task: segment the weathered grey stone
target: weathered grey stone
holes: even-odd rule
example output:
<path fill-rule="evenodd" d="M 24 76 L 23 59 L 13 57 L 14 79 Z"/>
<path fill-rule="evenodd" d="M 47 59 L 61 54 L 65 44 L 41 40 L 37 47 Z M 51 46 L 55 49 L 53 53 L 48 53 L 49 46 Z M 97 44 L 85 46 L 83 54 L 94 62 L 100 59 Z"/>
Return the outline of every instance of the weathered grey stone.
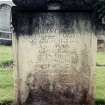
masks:
<path fill-rule="evenodd" d="M 9 33 L 8 35 L 9 35 L 11 30 L 10 31 L 11 25 L 11 7 L 14 6 L 13 2 L 11 1 L 4 1 L 0 0 L 0 31 L 1 33 L 0 34 L 3 33 L 4 33 L 4 37 L 6 33 Z M 1 36 L 2 35 L 0 35 L 0 36 Z"/>
<path fill-rule="evenodd" d="M 8 46 L 12 45 L 12 40 L 11 39 L 1 38 L 0 39 L 0 45 L 8 45 Z"/>
<path fill-rule="evenodd" d="M 0 0 L 0 5 L 5 4 L 9 5 L 10 7 L 15 6 L 13 2 L 10 0 L 11 1 L 7 0 Z"/>
<path fill-rule="evenodd" d="M 10 32 L 10 22 L 11 18 L 10 20 L 11 16 L 10 17 L 11 13 L 11 7 L 7 4 L 0 4 L 0 33 L 2 31 L 6 32 Z"/>
<path fill-rule="evenodd" d="M 93 105 L 95 96 L 95 69 L 96 61 L 95 63 L 96 47 L 96 40 L 94 26 L 94 22 L 91 17 L 91 13 L 85 12 L 38 12 L 28 12 L 18 11 L 14 8 L 12 12 L 13 13 L 14 39 L 14 45 L 13 43 L 15 53 L 15 57 L 16 71 L 17 69 L 16 76 L 16 91 L 17 105 Z"/>
<path fill-rule="evenodd" d="M 67 10 L 89 10 L 93 9 L 93 4 L 94 6 L 95 2 L 99 1 L 97 0 L 13 0 L 14 3 L 18 6 L 23 8 L 24 9 L 33 9 L 44 10 L 42 9 L 47 10 L 50 5 L 55 5 L 53 6 L 58 5 L 59 5 L 60 8 L 58 9 Z"/>
<path fill-rule="evenodd" d="M 3 32 L 0 32 L 0 38 L 5 38 L 12 39 L 12 32 L 8 33 L 4 32 L 6 33 Z"/>
<path fill-rule="evenodd" d="M 23 8 L 24 9 L 36 9 L 43 10 L 44 8 L 44 11 L 47 7 L 47 0 L 13 0 L 14 3 L 18 6 Z"/>

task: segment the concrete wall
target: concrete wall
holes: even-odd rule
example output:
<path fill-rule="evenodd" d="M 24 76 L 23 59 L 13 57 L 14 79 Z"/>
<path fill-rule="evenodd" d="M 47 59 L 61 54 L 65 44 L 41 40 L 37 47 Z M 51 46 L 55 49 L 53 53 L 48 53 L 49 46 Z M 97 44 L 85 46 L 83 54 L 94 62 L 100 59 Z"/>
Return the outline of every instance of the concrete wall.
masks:
<path fill-rule="evenodd" d="M 96 39 L 93 20 L 90 13 L 86 12 L 64 12 L 28 12 L 18 11 L 14 9 L 13 11 L 13 17 L 14 35 L 13 40 L 14 38 L 14 55 L 16 67 L 16 80 L 15 84 L 16 102 L 17 105 L 83 105 L 81 104 L 88 105 L 93 105 L 95 96 L 95 68 L 96 62 L 95 58 L 96 52 Z"/>

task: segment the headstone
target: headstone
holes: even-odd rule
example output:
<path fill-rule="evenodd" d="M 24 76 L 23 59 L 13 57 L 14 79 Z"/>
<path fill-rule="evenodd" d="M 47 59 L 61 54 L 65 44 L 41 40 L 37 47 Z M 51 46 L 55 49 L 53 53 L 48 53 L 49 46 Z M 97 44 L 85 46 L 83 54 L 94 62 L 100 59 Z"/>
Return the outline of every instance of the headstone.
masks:
<path fill-rule="evenodd" d="M 11 16 L 11 7 L 9 5 L 5 4 L 1 4 L 0 7 L 0 32 L 10 32 L 10 25 L 11 21 L 10 23 L 11 18 L 10 20 Z"/>
<path fill-rule="evenodd" d="M 94 105 L 95 93 L 95 70 L 96 62 L 95 58 L 96 52 L 96 47 L 95 24 L 92 18 L 92 12 L 88 11 L 83 12 L 83 11 L 60 11 L 53 11 L 49 10 L 45 11 L 44 10 L 40 11 L 32 11 L 24 10 L 18 5 L 17 7 L 13 7 L 12 11 L 12 15 L 13 19 L 12 21 L 14 28 L 14 37 L 13 35 L 14 43 L 13 41 L 15 58 L 16 70 L 16 85 L 15 83 L 16 91 L 16 104 L 19 105 Z"/>
<path fill-rule="evenodd" d="M 11 31 L 10 27 L 11 28 L 11 7 L 14 6 L 14 5 L 12 1 L 9 1 L 7 0 L 7 1 L 6 0 L 4 1 L 4 0 L 0 0 L 0 36 L 3 33 L 5 37 L 5 34 L 11 34 L 10 30 Z M 11 35 L 10 36 L 11 36 Z M 0 37 L 1 37 L 1 36 Z"/>

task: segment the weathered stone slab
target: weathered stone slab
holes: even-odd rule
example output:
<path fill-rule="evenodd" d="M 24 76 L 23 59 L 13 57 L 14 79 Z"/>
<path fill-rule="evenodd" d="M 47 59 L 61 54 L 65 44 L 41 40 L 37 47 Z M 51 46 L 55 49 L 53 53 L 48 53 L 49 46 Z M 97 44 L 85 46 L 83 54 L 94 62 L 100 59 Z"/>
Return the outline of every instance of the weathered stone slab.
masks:
<path fill-rule="evenodd" d="M 14 46 L 16 66 L 16 91 L 17 105 L 93 105 L 95 96 L 95 69 L 96 41 L 94 26 L 94 23 L 91 17 L 91 14 L 87 12 L 64 12 L 66 13 L 58 12 L 25 12 L 17 11 L 14 8 L 12 12 L 13 13 L 13 17 L 14 35 L 15 33 L 14 40 Z"/>
<path fill-rule="evenodd" d="M 50 5 L 57 6 L 61 7 L 58 9 L 65 10 L 89 10 L 93 9 L 93 5 L 98 1 L 100 0 L 13 0 L 14 3 L 18 6 L 23 8 L 24 9 L 31 9 L 44 10 L 42 9 L 47 10 Z"/>
<path fill-rule="evenodd" d="M 11 19 L 10 13 L 11 15 L 10 11 L 11 13 L 11 7 L 7 4 L 0 4 L 0 32 L 4 31 L 5 32 L 10 32 L 10 19 L 11 21 L 10 17 Z"/>

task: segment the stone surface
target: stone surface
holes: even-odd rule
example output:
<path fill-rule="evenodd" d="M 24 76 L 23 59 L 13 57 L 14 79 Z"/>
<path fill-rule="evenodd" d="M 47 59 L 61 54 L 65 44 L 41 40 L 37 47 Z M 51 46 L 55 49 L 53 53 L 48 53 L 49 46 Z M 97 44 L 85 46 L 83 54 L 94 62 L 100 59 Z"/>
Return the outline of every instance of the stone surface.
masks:
<path fill-rule="evenodd" d="M 28 12 L 14 11 L 17 9 L 13 9 L 12 14 L 13 12 L 13 16 L 14 36 L 13 35 L 14 43 L 14 53 L 16 68 L 16 85 L 15 83 L 16 91 L 16 101 L 17 105 L 93 105 L 95 96 L 95 69 L 96 41 L 94 26 L 94 24 L 90 13 L 86 12 L 38 12 Z"/>
<path fill-rule="evenodd" d="M 5 45 L 9 46 L 12 45 L 12 40 L 11 39 L 1 38 L 0 39 L 0 45 Z"/>
<path fill-rule="evenodd" d="M 50 5 L 53 5 L 55 8 L 55 6 L 59 6 L 61 10 L 89 10 L 93 9 L 93 5 L 94 5 L 96 1 L 100 1 L 98 0 L 13 0 L 14 3 L 18 6 L 23 8 L 24 9 L 32 9 L 43 10 L 47 10 Z"/>
<path fill-rule="evenodd" d="M 0 32 L 4 31 L 5 32 L 10 32 L 10 25 L 11 21 L 10 23 L 11 18 L 10 20 L 11 16 L 11 6 L 10 6 L 7 4 L 0 4 Z"/>
<path fill-rule="evenodd" d="M 97 23 L 96 27 L 97 25 L 96 29 L 98 30 L 96 30 L 97 42 L 97 51 L 100 52 L 105 52 L 105 24 L 99 23 L 97 21 Z"/>

